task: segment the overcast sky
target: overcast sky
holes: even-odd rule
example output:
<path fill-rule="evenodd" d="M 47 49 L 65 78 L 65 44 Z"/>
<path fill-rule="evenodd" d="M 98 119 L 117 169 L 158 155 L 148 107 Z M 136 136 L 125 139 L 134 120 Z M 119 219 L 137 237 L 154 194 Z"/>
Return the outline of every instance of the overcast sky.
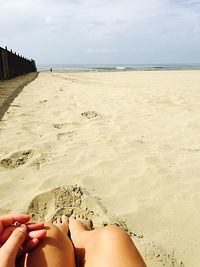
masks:
<path fill-rule="evenodd" d="M 28 57 L 35 59 L 37 63 L 59 63 L 63 64 L 82 63 L 108 63 L 142 63 L 200 63 L 200 0 L 0 0 L 0 46 L 6 46 Z"/>

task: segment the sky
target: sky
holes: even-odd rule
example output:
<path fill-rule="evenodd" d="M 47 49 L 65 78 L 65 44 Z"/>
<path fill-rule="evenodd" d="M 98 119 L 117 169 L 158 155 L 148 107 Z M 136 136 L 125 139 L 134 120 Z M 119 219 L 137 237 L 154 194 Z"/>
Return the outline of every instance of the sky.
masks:
<path fill-rule="evenodd" d="M 29 58 L 35 59 L 37 64 L 135 64 L 187 64 L 200 63 L 200 0 L 0 0 L 0 47 L 7 47 Z"/>

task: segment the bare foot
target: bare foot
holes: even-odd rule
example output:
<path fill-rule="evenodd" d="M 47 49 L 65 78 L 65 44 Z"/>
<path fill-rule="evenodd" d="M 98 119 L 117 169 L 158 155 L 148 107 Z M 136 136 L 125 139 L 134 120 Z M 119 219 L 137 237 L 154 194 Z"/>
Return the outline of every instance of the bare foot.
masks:
<path fill-rule="evenodd" d="M 69 218 L 65 215 L 60 216 L 62 217 L 58 217 L 56 221 L 55 220 L 53 224 L 57 226 L 62 232 L 65 236 L 67 236 L 69 231 Z"/>
<path fill-rule="evenodd" d="M 79 237 L 81 233 L 87 231 L 91 231 L 92 229 L 92 221 L 88 219 L 83 216 L 75 215 L 73 214 L 69 219 L 69 228 L 72 242 L 75 244 L 76 242 L 77 237 Z"/>

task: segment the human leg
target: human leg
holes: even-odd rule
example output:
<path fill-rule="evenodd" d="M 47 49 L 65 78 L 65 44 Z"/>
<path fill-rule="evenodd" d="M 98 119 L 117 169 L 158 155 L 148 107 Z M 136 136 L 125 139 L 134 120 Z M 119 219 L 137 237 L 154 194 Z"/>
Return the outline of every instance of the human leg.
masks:
<path fill-rule="evenodd" d="M 65 215 L 61 220 L 61 223 L 58 223 L 55 225 L 48 223 L 45 224 L 45 228 L 47 229 L 47 235 L 45 239 L 40 242 L 38 246 L 27 254 L 17 262 L 17 267 L 36 267 L 34 266 L 41 267 L 75 267 L 75 258 L 74 249 L 71 241 L 68 237 L 68 219 Z"/>
<path fill-rule="evenodd" d="M 116 226 L 107 226 L 101 229 L 91 230 L 88 224 L 83 223 L 75 218 L 70 217 L 69 222 L 69 227 L 73 244 L 74 244 L 78 267 L 118 267 L 144 267 L 146 266 L 142 258 L 134 244 L 128 234 Z"/>

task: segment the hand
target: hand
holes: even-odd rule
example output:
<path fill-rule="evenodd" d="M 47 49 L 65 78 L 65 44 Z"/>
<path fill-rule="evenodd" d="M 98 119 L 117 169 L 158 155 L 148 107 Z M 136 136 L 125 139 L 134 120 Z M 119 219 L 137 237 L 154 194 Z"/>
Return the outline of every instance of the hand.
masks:
<path fill-rule="evenodd" d="M 22 214 L 15 214 L 13 215 L 9 215 L 1 216 L 0 219 L 0 267 L 14 267 L 16 258 L 22 255 L 35 247 L 39 243 L 39 239 L 46 237 L 46 231 L 44 228 L 44 223 L 32 224 L 34 223 L 26 224 L 30 219 L 29 216 Z M 21 224 L 19 227 L 12 225 L 16 222 L 18 222 Z"/>

